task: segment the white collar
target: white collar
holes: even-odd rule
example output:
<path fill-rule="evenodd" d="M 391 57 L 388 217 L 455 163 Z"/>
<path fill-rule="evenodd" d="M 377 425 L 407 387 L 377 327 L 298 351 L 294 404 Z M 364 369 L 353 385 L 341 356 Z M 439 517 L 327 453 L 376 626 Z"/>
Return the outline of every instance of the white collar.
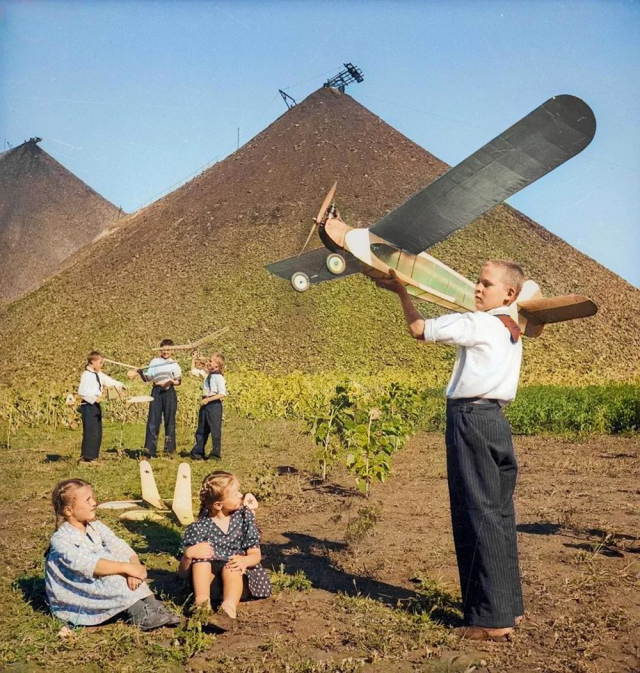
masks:
<path fill-rule="evenodd" d="M 485 313 L 496 316 L 499 315 L 510 315 L 511 311 L 511 306 L 502 306 L 487 310 Z"/>

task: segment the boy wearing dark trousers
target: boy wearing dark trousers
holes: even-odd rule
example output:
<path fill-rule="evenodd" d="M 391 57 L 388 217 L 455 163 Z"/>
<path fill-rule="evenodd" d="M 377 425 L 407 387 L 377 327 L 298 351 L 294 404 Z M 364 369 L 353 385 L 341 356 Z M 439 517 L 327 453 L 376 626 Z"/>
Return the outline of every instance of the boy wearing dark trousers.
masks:
<path fill-rule="evenodd" d="M 85 462 L 92 462 L 98 458 L 102 439 L 102 412 L 100 403 L 103 398 L 103 393 L 107 388 L 112 387 L 120 390 L 124 390 L 124 384 L 102 373 L 103 357 L 99 351 L 91 351 L 88 355 L 85 370 L 82 374 L 78 391 L 81 401 L 79 410 L 81 415 L 83 428 L 83 436 L 81 450 L 81 460 Z"/>
<path fill-rule="evenodd" d="M 163 418 L 165 435 L 164 446 L 165 455 L 173 454 L 176 450 L 176 416 L 178 403 L 175 387 L 181 384 L 181 369 L 177 362 L 171 358 L 171 350 L 160 350 L 160 356 L 152 359 L 146 369 L 129 370 L 128 375 L 132 379 L 139 375 L 146 382 L 153 382 L 151 393 L 154 401 L 150 402 L 145 437 L 145 450 L 149 457 L 156 457 L 158 436 Z M 175 345 L 171 339 L 164 339 L 160 344 L 160 348 Z"/>
<path fill-rule="evenodd" d="M 192 366 L 191 373 L 195 376 L 204 377 L 202 401 L 199 412 L 198 425 L 195 435 L 195 444 L 191 451 L 191 458 L 195 460 L 206 460 L 205 451 L 206 444 L 210 434 L 212 441 L 212 452 L 210 457 L 221 459 L 221 436 L 223 416 L 223 406 L 222 402 L 226 395 L 226 383 L 223 374 L 225 366 L 225 360 L 221 353 L 214 353 L 207 362 L 206 371 L 196 367 L 196 355 L 192 356 Z"/>
<path fill-rule="evenodd" d="M 523 603 L 518 562 L 513 494 L 516 482 L 517 466 L 509 424 L 501 408 L 515 398 L 522 359 L 522 343 L 517 323 L 509 315 L 509 307 L 516 299 L 524 281 L 523 268 L 511 262 L 491 259 L 482 267 L 475 291 L 476 312 L 446 315 L 436 319 L 424 320 L 415 308 L 405 287 L 393 279 L 376 280 L 376 284 L 399 295 L 405 319 L 413 337 L 420 340 L 458 345 L 457 357 L 447 391 L 446 442 L 448 480 L 454 541 L 460 578 L 465 625 L 457 631 L 461 637 L 476 640 L 505 640 L 522 619 Z"/>

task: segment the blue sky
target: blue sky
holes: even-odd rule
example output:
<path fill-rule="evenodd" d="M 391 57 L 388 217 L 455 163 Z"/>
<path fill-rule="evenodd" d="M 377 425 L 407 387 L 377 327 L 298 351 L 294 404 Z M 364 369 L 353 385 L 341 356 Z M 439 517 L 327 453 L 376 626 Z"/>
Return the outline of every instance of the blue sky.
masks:
<path fill-rule="evenodd" d="M 0 142 L 16 145 L 32 136 L 43 136 L 42 148 L 112 202 L 130 212 L 151 201 L 213 161 L 221 159 L 236 149 L 238 129 L 243 144 L 287 110 L 277 91 L 281 88 L 300 101 L 341 69 L 344 62 L 352 62 L 364 70 L 365 82 L 350 86 L 347 92 L 398 130 L 450 164 L 458 162 L 554 94 L 571 93 L 584 99 L 594 110 L 599 125 L 594 141 L 583 153 L 508 202 L 635 285 L 640 285 L 638 218 L 640 203 L 640 6 L 639 0 L 510 0 L 361 0 L 181 1 L 54 0 L 0 0 Z"/>

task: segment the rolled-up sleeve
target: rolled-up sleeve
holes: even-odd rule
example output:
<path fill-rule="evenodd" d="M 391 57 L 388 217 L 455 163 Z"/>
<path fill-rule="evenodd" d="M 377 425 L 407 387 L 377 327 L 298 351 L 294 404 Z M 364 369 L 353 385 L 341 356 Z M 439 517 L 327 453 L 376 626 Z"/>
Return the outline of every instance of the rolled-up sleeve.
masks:
<path fill-rule="evenodd" d="M 103 386 L 108 387 L 112 387 L 121 390 L 124 388 L 124 384 L 117 380 L 110 377 L 106 375 L 102 374 L 101 379 Z"/>
<path fill-rule="evenodd" d="M 478 326 L 473 313 L 467 313 L 465 314 L 453 314 L 444 316 L 434 319 L 425 320 L 424 337 L 425 341 L 430 342 L 434 342 L 469 347 L 476 345 L 481 341 L 481 337 Z"/>

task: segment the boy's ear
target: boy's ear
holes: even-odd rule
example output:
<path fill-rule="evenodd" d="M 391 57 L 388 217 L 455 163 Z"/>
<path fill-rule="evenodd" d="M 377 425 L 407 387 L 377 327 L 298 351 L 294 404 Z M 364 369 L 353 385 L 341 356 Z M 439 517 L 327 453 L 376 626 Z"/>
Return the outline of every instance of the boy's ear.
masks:
<path fill-rule="evenodd" d="M 510 301 L 511 302 L 515 300 L 518 294 L 515 288 L 516 287 L 508 286 L 507 289 L 507 296 Z"/>

